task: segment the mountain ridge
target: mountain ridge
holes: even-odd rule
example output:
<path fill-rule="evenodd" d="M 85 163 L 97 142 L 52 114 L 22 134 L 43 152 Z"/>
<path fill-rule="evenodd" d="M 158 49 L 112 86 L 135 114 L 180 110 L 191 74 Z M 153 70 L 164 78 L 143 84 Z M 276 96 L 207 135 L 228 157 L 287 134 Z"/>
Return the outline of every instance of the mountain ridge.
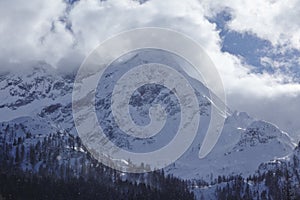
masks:
<path fill-rule="evenodd" d="M 5 100 L 0 104 L 0 113 L 7 113 L 0 116 L 0 144 L 2 151 L 3 159 L 0 163 L 7 163 L 24 171 L 31 171 L 37 173 L 47 169 L 49 173 L 58 177 L 66 173 L 59 171 L 70 165 L 75 174 L 84 170 L 95 164 L 89 157 L 89 153 L 81 143 L 76 131 L 72 114 L 72 92 L 74 75 L 60 74 L 56 73 L 54 68 L 47 71 L 45 63 L 37 63 L 32 71 L 20 74 L 6 73 L 0 77 L 0 98 Z M 210 153 L 203 159 L 198 159 L 198 153 L 209 123 L 211 106 L 215 106 L 209 97 L 209 90 L 201 83 L 197 83 L 195 79 L 190 79 L 197 87 L 195 92 L 199 102 L 201 120 L 199 125 L 200 129 L 194 141 L 187 151 L 175 162 L 164 169 L 166 174 L 186 180 L 197 182 L 201 180 L 212 184 L 217 177 L 223 176 L 227 177 L 240 176 L 244 179 L 257 173 L 266 174 L 270 171 L 278 169 L 283 170 L 280 164 L 272 168 L 272 162 L 287 162 L 294 159 L 296 145 L 290 136 L 271 123 L 253 118 L 244 112 L 227 110 L 224 128 L 216 145 Z M 138 124 L 145 125 L 149 122 L 148 110 L 150 106 L 158 103 L 162 105 L 170 115 L 170 122 L 178 122 L 180 118 L 180 108 L 176 106 L 176 99 L 166 88 L 150 85 L 138 89 L 133 95 L 129 104 L 133 120 Z M 165 145 L 174 135 L 177 127 L 167 124 L 166 128 L 168 136 L 161 134 L 158 138 L 153 137 L 146 141 L 133 139 L 126 135 L 122 136 L 111 134 L 110 138 L 121 147 L 135 152 L 141 148 L 146 152 Z M 109 122 L 113 116 L 109 111 L 110 93 L 101 91 L 98 95 L 95 105 L 98 110 L 98 120 L 102 120 L 107 129 L 114 133 L 115 125 Z M 147 53 L 143 54 L 139 53 L 123 65 L 138 64 L 148 57 Z M 290 162 L 292 171 L 288 173 L 297 175 L 299 167 L 296 162 Z M 208 193 L 215 190 L 223 184 L 214 184 L 213 189 L 207 189 Z M 41 153 L 32 154 L 35 148 L 40 149 Z M 108 77 L 113 77 L 111 72 L 107 72 Z M 42 150 L 42 145 L 50 145 Z M 294 179 L 293 183 L 297 183 L 298 179 Z M 49 158 L 45 152 L 49 151 Z M 173 61 L 167 60 L 171 65 Z M 200 191 L 193 189 L 195 193 Z M 159 60 L 168 59 L 163 57 Z M 107 96 L 103 96 L 104 92 Z"/>
<path fill-rule="evenodd" d="M 226 118 L 224 129 L 218 142 L 214 150 L 202 161 L 195 157 L 203 139 L 204 134 L 200 132 L 189 150 L 174 164 L 179 166 L 183 163 L 195 163 L 191 165 L 198 168 L 194 174 L 199 174 L 204 168 L 199 167 L 205 163 L 210 163 L 206 166 L 214 165 L 213 166 L 219 165 L 222 168 L 227 168 L 228 162 L 222 163 L 221 161 L 227 160 L 234 155 L 238 155 L 238 152 L 243 152 L 242 147 L 253 147 L 252 143 L 262 138 L 261 136 L 262 132 L 268 138 L 263 138 L 263 142 L 267 139 L 275 139 L 271 134 L 275 131 L 278 135 L 277 139 L 283 140 L 282 144 L 285 144 L 286 152 L 288 152 L 295 146 L 290 138 L 276 127 L 266 122 L 256 120 L 250 117 L 245 112 L 234 112 Z M 72 121 L 71 97 L 72 85 L 71 80 L 64 80 L 59 76 L 53 76 L 55 70 L 50 70 L 50 76 L 46 70 L 44 70 L 45 64 L 40 67 L 33 67 L 34 71 L 31 73 L 32 77 L 31 88 L 39 88 L 39 93 L 35 96 L 31 102 L 27 102 L 19 105 L 18 109 L 7 104 L 2 104 L 1 110 L 5 109 L 18 110 L 23 107 L 30 107 L 30 105 L 35 104 L 33 107 L 37 107 L 38 102 L 44 102 L 41 107 L 24 115 L 31 116 L 36 119 L 43 120 L 50 122 L 58 131 L 63 130 L 67 131 L 76 136 L 75 126 Z M 1 84 L 6 83 L 9 87 L 2 87 L 2 99 L 4 91 L 6 92 L 6 97 L 10 95 L 13 99 L 17 96 L 16 102 L 23 99 L 27 99 L 31 94 L 29 89 L 25 87 L 21 87 L 26 83 L 30 85 L 30 77 L 23 75 L 27 79 L 20 81 L 20 76 L 14 79 L 7 79 L 2 78 Z M 203 130 L 205 130 L 205 123 L 209 122 L 209 112 L 211 103 L 206 100 L 208 93 L 201 91 L 196 91 L 199 97 L 201 97 L 200 105 L 203 109 Z M 181 176 L 181 172 L 168 166 L 167 171 Z M 203 176 L 197 176 L 191 175 L 186 177 L 182 175 L 182 178 L 205 178 L 209 173 Z M 258 161 L 267 161 L 273 159 L 275 155 L 273 153 L 272 156 L 268 156 Z M 16 87 L 17 95 L 13 95 L 16 93 L 10 93 L 7 95 L 8 91 Z M 145 57 L 138 55 L 129 60 L 139 59 L 143 60 Z M 139 100 L 141 96 L 141 91 L 135 94 L 135 99 Z M 225 172 L 227 170 L 218 169 L 222 174 L 227 173 L 231 174 L 232 171 Z M 255 127 L 258 133 L 251 136 L 251 132 Z M 143 118 L 147 121 L 147 115 L 144 116 L 138 115 L 140 120 Z M 143 143 L 137 143 L 135 148 L 140 148 Z M 100 99 L 100 108 L 106 107 Z M 164 95 L 165 91 L 162 89 L 157 93 Z M 165 97 L 161 99 L 158 98 L 157 103 L 161 102 Z M 40 88 L 34 85 L 40 85 L 47 86 Z M 185 171 L 191 173 L 189 166 Z M 282 152 L 275 152 L 279 154 L 278 157 L 282 156 Z M 138 141 L 129 141 L 133 143 L 132 147 Z M 44 82 L 38 82 L 42 79 L 47 80 Z M 233 140 L 237 144 L 230 144 Z M 214 163 L 219 159 L 221 163 Z M 265 131 L 264 128 L 269 128 L 270 130 Z M 7 102 L 12 102 L 8 97 Z M 248 144 L 246 140 L 252 144 L 244 146 Z M 159 96 L 158 94 L 152 101 Z M 134 110 L 135 105 L 131 106 Z M 207 169 L 212 168 L 207 166 Z M 34 113 L 37 109 L 39 111 Z M 254 166 L 252 169 L 255 170 Z M 6 121 L 2 119 L 1 121 Z"/>

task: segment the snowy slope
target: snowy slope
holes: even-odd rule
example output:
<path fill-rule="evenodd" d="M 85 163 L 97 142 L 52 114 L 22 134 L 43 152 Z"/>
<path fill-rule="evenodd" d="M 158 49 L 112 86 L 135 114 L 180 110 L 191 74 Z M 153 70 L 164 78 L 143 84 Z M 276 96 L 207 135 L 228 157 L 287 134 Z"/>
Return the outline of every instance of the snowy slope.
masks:
<path fill-rule="evenodd" d="M 7 113 L 4 115 L 0 115 L 0 121 L 8 121 L 21 116 L 33 116 L 42 110 L 45 106 L 53 104 L 56 102 L 70 102 L 70 95 L 72 91 L 72 80 L 67 76 L 61 76 L 56 70 L 46 63 L 39 62 L 32 64 L 31 67 L 24 70 L 9 72 L 4 72 L 0 73 L 0 109 L 2 113 Z"/>
<path fill-rule="evenodd" d="M 288 155 L 293 149 L 295 145 L 289 136 L 270 123 L 262 121 L 256 121 L 243 114 L 243 117 L 238 117 L 240 124 L 237 126 L 232 126 L 231 121 L 239 115 L 239 113 L 235 113 L 227 118 L 225 126 L 217 144 L 211 153 L 203 159 L 195 159 L 199 148 L 199 143 L 195 143 L 187 153 L 180 159 L 176 162 L 174 166 L 169 167 L 168 172 L 187 179 L 203 179 L 207 181 L 211 181 L 219 175 L 241 175 L 246 177 L 255 172 L 261 163 L 277 158 Z M 254 121 L 248 125 L 246 125 L 245 121 Z M 239 121 L 233 120 L 237 123 Z"/>

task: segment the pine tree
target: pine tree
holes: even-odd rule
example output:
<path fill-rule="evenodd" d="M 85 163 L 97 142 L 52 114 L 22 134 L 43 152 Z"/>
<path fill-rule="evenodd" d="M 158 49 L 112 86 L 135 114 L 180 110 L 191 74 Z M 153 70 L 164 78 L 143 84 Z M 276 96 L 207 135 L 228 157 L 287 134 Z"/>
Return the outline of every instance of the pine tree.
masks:
<path fill-rule="evenodd" d="M 20 162 L 19 153 L 19 146 L 16 146 L 15 160 L 15 163 L 19 164 L 18 163 Z"/>

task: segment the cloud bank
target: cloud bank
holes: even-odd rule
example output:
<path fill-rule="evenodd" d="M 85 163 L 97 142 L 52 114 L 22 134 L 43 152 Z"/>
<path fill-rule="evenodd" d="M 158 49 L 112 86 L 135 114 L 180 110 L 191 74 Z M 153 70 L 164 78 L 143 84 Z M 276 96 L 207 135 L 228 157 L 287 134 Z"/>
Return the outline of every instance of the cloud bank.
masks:
<path fill-rule="evenodd" d="M 300 23 L 298 19 L 300 15 L 300 0 L 291 0 L 288 4 L 281 1 L 236 1 L 230 0 L 226 1 L 190 0 L 149 0 L 142 4 L 137 1 L 129 0 L 109 0 L 105 1 L 93 0 L 83 0 L 70 4 L 60 0 L 46 1 L 35 0 L 31 1 L 11 0 L 13 1 L 0 1 L 0 64 L 2 69 L 13 65 L 22 67 L 22 63 L 33 60 L 43 60 L 55 67 L 68 69 L 79 66 L 86 55 L 94 49 L 99 43 L 115 34 L 129 29 L 150 26 L 170 28 L 186 34 L 203 46 L 219 70 L 227 95 L 227 102 L 231 108 L 248 112 L 258 118 L 262 118 L 277 124 L 297 138 L 300 133 L 300 126 L 298 122 L 298 117 L 300 113 L 300 85 L 294 81 L 286 82 L 286 74 L 252 73 L 249 65 L 244 63 L 240 56 L 221 51 L 222 45 L 222 39 L 219 34 L 216 24 L 208 19 L 215 17 L 217 13 L 226 10 L 231 13 L 232 19 L 226 24 L 226 28 L 242 33 L 249 32 L 257 37 L 270 41 L 276 51 L 287 51 L 291 49 L 300 49 Z M 276 67 L 276 62 L 266 58 L 271 67 Z"/>

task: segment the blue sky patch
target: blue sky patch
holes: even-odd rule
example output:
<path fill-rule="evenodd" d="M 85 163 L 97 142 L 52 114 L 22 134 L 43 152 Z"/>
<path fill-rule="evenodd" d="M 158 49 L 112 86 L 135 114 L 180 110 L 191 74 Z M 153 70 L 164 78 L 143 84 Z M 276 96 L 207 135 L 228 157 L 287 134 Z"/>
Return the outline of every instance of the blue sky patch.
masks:
<path fill-rule="evenodd" d="M 216 24 L 217 28 L 220 32 L 219 34 L 222 40 L 222 44 L 221 51 L 226 52 L 241 57 L 245 64 L 253 66 L 254 67 L 250 69 L 252 73 L 270 73 L 268 74 L 282 73 L 290 77 L 295 81 L 300 82 L 300 72 L 299 68 L 300 56 L 300 51 L 295 49 L 290 49 L 283 47 L 274 47 L 270 41 L 262 39 L 258 37 L 254 34 L 250 32 L 246 32 L 242 33 L 232 30 L 228 29 L 227 23 L 232 20 L 232 16 L 229 10 L 224 10 L 217 14 L 214 18 L 210 18 L 209 21 Z"/>

